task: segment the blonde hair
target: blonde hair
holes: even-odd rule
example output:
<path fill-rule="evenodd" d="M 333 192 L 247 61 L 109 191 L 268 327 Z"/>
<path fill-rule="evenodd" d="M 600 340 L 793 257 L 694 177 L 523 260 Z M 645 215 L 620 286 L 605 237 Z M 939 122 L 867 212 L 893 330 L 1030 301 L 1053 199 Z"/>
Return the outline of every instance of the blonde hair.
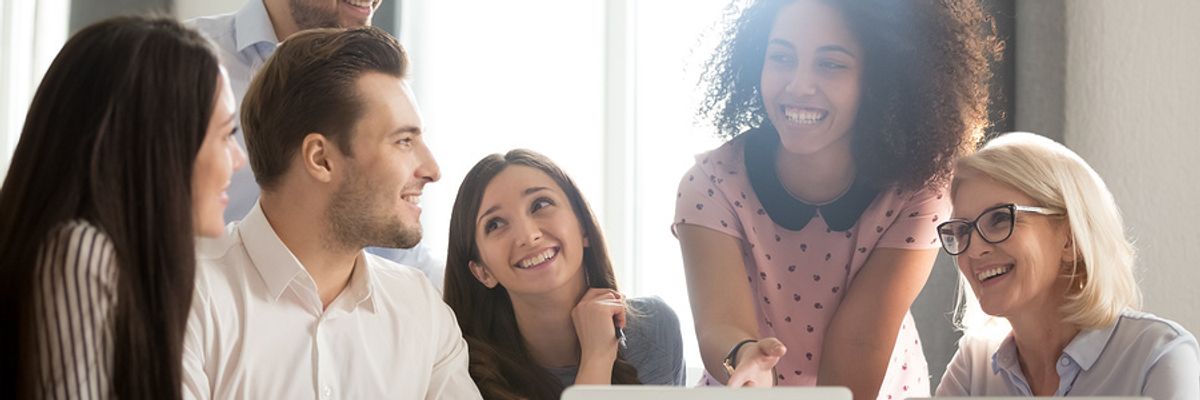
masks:
<path fill-rule="evenodd" d="M 1028 132 L 1013 132 L 994 138 L 976 153 L 959 160 L 956 165 L 956 174 L 951 187 L 951 196 L 955 195 L 961 181 L 970 177 L 965 171 L 979 173 L 1017 190 L 1032 198 L 1041 206 L 1065 211 L 1076 256 L 1068 276 L 1072 280 L 1061 309 L 1064 321 L 1086 329 L 1112 325 L 1124 309 L 1137 309 L 1141 307 L 1141 293 L 1134 275 L 1135 249 L 1125 232 L 1121 214 L 1111 193 L 1101 178 L 1088 163 L 1068 148 L 1050 139 Z M 972 327 L 969 321 L 962 321 L 966 327 Z"/>

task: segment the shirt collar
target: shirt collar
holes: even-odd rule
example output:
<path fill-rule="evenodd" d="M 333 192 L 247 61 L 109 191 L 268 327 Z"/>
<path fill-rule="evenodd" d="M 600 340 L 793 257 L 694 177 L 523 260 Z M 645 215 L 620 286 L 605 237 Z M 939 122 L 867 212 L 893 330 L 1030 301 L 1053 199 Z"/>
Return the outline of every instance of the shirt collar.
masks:
<path fill-rule="evenodd" d="M 1064 349 L 1064 353 L 1071 358 L 1079 365 L 1082 370 L 1087 371 L 1094 365 L 1106 347 L 1114 333 L 1116 328 L 1119 323 L 1119 318 L 1118 321 L 1108 326 L 1095 329 L 1082 330 Z"/>
<path fill-rule="evenodd" d="M 750 130 L 742 135 L 746 136 L 745 151 L 745 160 L 748 178 L 765 211 L 774 223 L 793 231 L 802 230 L 819 211 L 822 217 L 831 229 L 837 231 L 847 231 L 855 225 L 862 214 L 877 197 L 878 191 L 866 182 L 859 173 L 845 193 L 832 202 L 824 205 L 812 205 L 798 200 L 788 192 L 779 179 L 775 164 L 779 142 L 778 134 L 774 128 L 769 126 Z"/>
<path fill-rule="evenodd" d="M 252 210 L 238 225 L 238 232 L 252 263 L 259 273 L 268 288 L 272 301 L 277 300 L 292 281 L 299 275 L 307 276 L 307 272 L 298 260 L 277 235 L 267 220 L 259 204 L 255 204 Z"/>
<path fill-rule="evenodd" d="M 305 277 L 299 280 L 316 294 L 315 284 L 307 271 L 295 256 L 280 239 L 266 218 L 260 204 L 256 204 L 249 214 L 238 225 L 238 232 L 252 263 L 259 273 L 268 290 L 272 301 L 277 301 L 290 284 L 299 277 Z M 346 304 L 346 310 L 352 310 L 365 302 L 372 312 L 377 309 L 376 299 L 372 295 L 377 281 L 372 270 L 381 266 L 364 251 L 360 251 L 349 281 L 342 293 L 332 306 L 339 303 Z"/>
<path fill-rule="evenodd" d="M 352 309 L 364 304 L 373 313 L 378 307 L 376 296 L 373 296 L 374 288 L 377 281 L 374 275 L 374 269 L 382 267 L 366 252 L 362 251 L 356 261 L 355 266 L 349 281 L 341 296 L 346 298 L 349 302 L 348 309 Z"/>
<path fill-rule="evenodd" d="M 1015 338 L 1010 332 L 1007 337 L 1001 342 L 992 358 L 992 366 L 993 374 L 998 374 L 1002 371 L 1009 372 L 1020 370 L 1016 347 Z"/>
<path fill-rule="evenodd" d="M 268 13 L 262 0 L 250 0 L 234 15 L 234 27 L 235 33 L 234 44 L 237 52 L 241 52 L 260 43 L 265 43 L 273 46 L 280 42 L 276 36 Z"/>
<path fill-rule="evenodd" d="M 1080 331 L 1064 349 L 1063 353 L 1079 365 L 1080 369 L 1087 371 L 1095 364 L 1109 342 L 1114 333 L 1118 323 L 1114 323 L 1108 326 L 1097 329 L 1089 329 Z M 1014 336 L 1010 333 L 1000 345 L 993 356 L 993 373 L 998 373 L 1003 370 L 1011 374 L 1015 371 L 1019 371 L 1019 362 L 1017 358 L 1017 350 Z"/>

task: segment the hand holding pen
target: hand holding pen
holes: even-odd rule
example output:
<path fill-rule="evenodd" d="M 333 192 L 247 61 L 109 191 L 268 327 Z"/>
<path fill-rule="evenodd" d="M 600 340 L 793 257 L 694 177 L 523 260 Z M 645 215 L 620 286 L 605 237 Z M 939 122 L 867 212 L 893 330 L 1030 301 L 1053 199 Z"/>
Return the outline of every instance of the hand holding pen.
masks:
<path fill-rule="evenodd" d="M 584 295 L 572 311 L 572 319 L 581 348 L 581 362 L 598 361 L 610 364 L 615 361 L 619 346 L 624 346 L 624 337 L 623 328 L 626 324 L 625 305 L 621 294 L 612 289 L 590 288 Z"/>

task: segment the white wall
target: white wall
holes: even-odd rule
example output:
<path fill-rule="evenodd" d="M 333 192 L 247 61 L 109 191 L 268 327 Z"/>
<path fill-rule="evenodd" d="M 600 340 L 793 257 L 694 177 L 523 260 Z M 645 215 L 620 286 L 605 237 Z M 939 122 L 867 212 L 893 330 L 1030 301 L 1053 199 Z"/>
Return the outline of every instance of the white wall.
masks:
<path fill-rule="evenodd" d="M 1194 333 L 1200 333 L 1200 248 L 1200 157 L 1200 127 L 1195 123 L 1200 112 L 1200 23 L 1200 2 L 1193 0 L 1161 0 L 1149 2 L 1116 0 L 1071 0 L 1066 7 L 1067 54 L 1065 143 L 1093 165 L 1114 193 L 1140 252 L 1141 278 L 1146 310 L 1178 321 Z"/>

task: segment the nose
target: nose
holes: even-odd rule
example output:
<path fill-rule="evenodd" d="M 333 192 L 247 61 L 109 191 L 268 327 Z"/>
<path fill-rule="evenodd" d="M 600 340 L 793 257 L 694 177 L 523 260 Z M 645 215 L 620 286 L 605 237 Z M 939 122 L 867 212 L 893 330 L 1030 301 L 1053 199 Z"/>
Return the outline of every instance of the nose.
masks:
<path fill-rule="evenodd" d="M 417 178 L 429 183 L 440 180 L 440 169 L 430 150 L 427 146 L 423 145 L 419 153 L 420 163 L 418 167 L 415 171 Z"/>
<path fill-rule="evenodd" d="M 231 145 L 230 154 L 232 165 L 232 170 L 236 171 L 242 168 L 246 164 L 247 160 L 245 152 L 237 141 L 230 141 Z"/>
<path fill-rule="evenodd" d="M 993 250 L 993 244 L 983 239 L 981 234 L 977 228 L 972 227 L 968 247 L 963 254 L 973 259 L 977 259 L 990 254 Z"/>
<path fill-rule="evenodd" d="M 785 89 L 789 94 L 798 97 L 812 96 L 816 94 L 818 89 L 814 74 L 808 68 L 798 67 L 792 77 Z"/>
<path fill-rule="evenodd" d="M 539 243 L 542 237 L 542 232 L 537 224 L 529 218 L 521 217 L 516 221 L 511 222 L 515 225 L 518 243 L 517 242 L 518 247 L 532 247 Z"/>

